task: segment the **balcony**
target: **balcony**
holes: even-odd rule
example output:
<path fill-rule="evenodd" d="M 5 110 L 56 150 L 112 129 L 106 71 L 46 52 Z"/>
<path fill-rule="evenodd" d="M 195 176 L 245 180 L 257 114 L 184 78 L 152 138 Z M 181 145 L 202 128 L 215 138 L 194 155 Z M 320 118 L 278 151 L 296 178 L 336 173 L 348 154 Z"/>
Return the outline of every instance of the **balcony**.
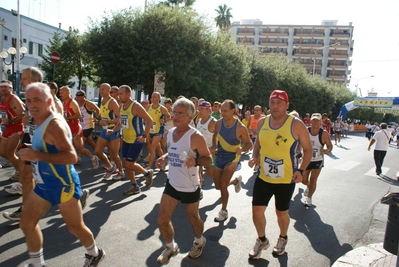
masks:
<path fill-rule="evenodd" d="M 286 32 L 281 32 L 277 31 L 273 32 L 267 31 L 262 31 L 264 32 L 260 32 L 259 35 L 262 36 L 273 36 L 277 37 L 281 36 L 285 36 L 289 35 L 288 31 Z"/>
<path fill-rule="evenodd" d="M 237 36 L 251 36 L 255 35 L 255 30 L 247 30 L 243 31 L 245 30 L 239 30 L 241 31 L 237 32 Z"/>
<path fill-rule="evenodd" d="M 329 52 L 328 57 L 329 60 L 334 59 L 344 59 L 348 58 L 348 55 L 346 54 L 336 54 L 330 53 Z"/>
<path fill-rule="evenodd" d="M 346 70 L 347 66 L 346 65 L 342 65 L 336 64 L 337 65 L 331 64 L 329 64 L 327 68 L 330 70 L 334 69 L 337 70 Z"/>
<path fill-rule="evenodd" d="M 326 76 L 326 80 L 329 81 L 344 82 L 345 80 L 345 76 L 331 75 L 330 74 L 327 78 Z"/>

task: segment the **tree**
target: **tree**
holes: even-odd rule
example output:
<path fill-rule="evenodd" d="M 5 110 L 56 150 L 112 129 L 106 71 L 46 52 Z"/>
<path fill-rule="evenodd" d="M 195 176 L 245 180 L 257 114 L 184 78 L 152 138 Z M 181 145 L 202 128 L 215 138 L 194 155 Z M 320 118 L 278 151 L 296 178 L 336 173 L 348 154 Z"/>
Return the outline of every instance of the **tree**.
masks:
<path fill-rule="evenodd" d="M 160 3 L 168 6 L 175 7 L 192 7 L 196 0 L 167 0 Z"/>
<path fill-rule="evenodd" d="M 229 12 L 233 9 L 224 4 L 223 5 L 219 5 L 217 9 L 214 10 L 217 12 L 217 17 L 215 18 L 216 26 L 220 28 L 222 30 L 227 30 L 230 26 L 230 21 L 233 16 L 231 16 L 233 15 Z"/>
<path fill-rule="evenodd" d="M 56 82 L 59 86 L 67 85 L 71 87 L 75 86 L 75 82 L 69 80 L 76 76 L 78 79 L 78 88 L 81 89 L 84 76 L 91 80 L 91 69 L 88 63 L 89 59 L 86 54 L 82 50 L 82 37 L 77 29 L 71 29 L 63 34 L 57 33 L 54 34 L 53 40 L 49 40 L 51 44 L 45 48 L 45 53 L 42 55 L 43 61 L 41 68 L 45 73 L 45 80 Z M 51 62 L 50 53 L 56 50 L 60 55 L 61 59 L 59 63 L 55 65 Z"/>

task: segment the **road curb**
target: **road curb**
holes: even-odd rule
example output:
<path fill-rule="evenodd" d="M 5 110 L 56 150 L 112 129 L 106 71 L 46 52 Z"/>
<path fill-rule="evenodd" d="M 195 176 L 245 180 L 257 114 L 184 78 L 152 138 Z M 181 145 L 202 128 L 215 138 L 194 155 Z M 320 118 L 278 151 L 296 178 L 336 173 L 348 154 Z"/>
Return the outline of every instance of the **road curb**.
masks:
<path fill-rule="evenodd" d="M 375 266 L 382 267 L 395 267 L 396 260 L 396 256 L 386 251 L 383 247 L 383 243 L 374 243 L 376 244 L 371 244 L 367 246 L 360 247 L 350 251 L 339 258 L 331 267 L 371 267 Z"/>

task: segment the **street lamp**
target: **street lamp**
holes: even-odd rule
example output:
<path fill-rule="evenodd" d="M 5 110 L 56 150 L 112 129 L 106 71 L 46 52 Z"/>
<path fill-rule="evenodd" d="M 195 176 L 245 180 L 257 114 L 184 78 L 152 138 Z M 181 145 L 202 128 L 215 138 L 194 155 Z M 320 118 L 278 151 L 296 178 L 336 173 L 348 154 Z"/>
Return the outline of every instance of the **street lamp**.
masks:
<path fill-rule="evenodd" d="M 362 93 L 359 87 L 358 88 L 359 81 L 363 79 L 370 78 L 374 77 L 374 75 L 370 75 L 372 76 L 368 76 L 357 79 L 351 77 L 351 79 L 357 80 L 356 81 L 356 96 L 359 89 L 360 98 L 361 96 L 362 98 Z"/>
<path fill-rule="evenodd" d="M 313 67 L 312 76 L 314 76 L 315 72 L 315 65 L 316 55 L 317 51 L 325 48 L 334 46 L 338 46 L 341 44 L 338 42 L 335 43 L 330 45 L 325 46 L 315 49 L 312 48 L 312 50 L 314 53 L 313 63 Z"/>
<path fill-rule="evenodd" d="M 7 49 L 8 53 L 4 51 L 0 52 L 0 59 L 1 57 L 5 65 L 11 65 L 12 80 L 13 88 L 16 89 L 16 82 L 14 68 L 14 64 L 17 51 L 16 48 L 12 47 L 11 46 L 8 50 Z M 27 52 L 27 48 L 23 47 L 22 46 L 19 50 L 20 54 L 22 54 L 22 57 L 21 55 L 20 60 L 22 60 Z M 11 61 L 7 63 L 6 60 L 9 54 L 11 55 Z"/>

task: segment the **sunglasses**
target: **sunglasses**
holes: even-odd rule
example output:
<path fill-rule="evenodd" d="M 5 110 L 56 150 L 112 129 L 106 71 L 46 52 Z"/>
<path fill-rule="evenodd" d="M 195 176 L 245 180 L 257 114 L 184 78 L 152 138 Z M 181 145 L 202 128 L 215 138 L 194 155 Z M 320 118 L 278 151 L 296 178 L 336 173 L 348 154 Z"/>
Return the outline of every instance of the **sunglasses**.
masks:
<path fill-rule="evenodd" d="M 76 95 L 76 97 L 83 96 L 85 95 L 78 94 L 80 95 Z"/>

